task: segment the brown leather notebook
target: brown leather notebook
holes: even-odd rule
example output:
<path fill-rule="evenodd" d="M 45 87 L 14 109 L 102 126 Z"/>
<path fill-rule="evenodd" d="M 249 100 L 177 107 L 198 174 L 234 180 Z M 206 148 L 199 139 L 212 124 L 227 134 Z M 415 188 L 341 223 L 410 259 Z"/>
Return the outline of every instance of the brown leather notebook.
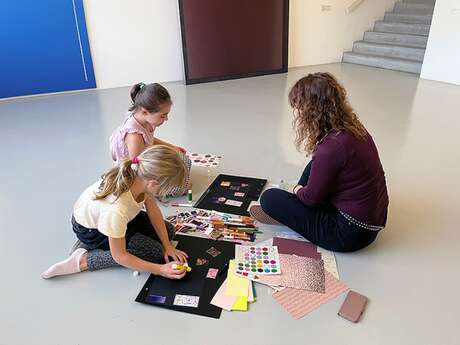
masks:
<path fill-rule="evenodd" d="M 350 290 L 347 295 L 338 313 L 338 315 L 350 321 L 354 322 L 358 322 L 364 310 L 367 303 L 367 297 L 364 296 L 354 291 Z"/>

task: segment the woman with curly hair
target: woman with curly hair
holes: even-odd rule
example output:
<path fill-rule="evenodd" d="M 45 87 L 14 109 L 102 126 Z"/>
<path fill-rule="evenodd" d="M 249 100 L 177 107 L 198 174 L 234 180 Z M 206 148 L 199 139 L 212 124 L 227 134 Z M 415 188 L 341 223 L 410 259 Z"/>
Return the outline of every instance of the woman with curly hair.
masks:
<path fill-rule="evenodd" d="M 296 138 L 295 142 L 298 149 L 306 151 L 307 155 L 312 155 L 312 159 L 305 169 L 297 185 L 293 188 L 292 193 L 279 189 L 267 189 L 261 197 L 261 206 L 255 205 L 250 209 L 252 215 L 262 222 L 275 224 L 280 223 L 289 227 L 313 243 L 328 250 L 344 252 L 354 251 L 364 248 L 373 242 L 378 234 L 386 226 L 388 203 L 388 197 L 385 176 L 374 141 L 356 115 L 348 102 L 345 90 L 330 73 L 315 73 L 302 78 L 292 88 L 289 94 L 289 102 L 293 109 Z"/>

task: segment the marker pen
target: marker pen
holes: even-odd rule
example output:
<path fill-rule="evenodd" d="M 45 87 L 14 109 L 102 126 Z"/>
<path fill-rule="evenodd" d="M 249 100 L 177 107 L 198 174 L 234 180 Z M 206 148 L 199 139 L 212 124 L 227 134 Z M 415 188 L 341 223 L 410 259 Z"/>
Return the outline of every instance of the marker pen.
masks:
<path fill-rule="evenodd" d="M 171 203 L 171 206 L 176 207 L 193 207 L 193 204 L 177 203 Z"/>

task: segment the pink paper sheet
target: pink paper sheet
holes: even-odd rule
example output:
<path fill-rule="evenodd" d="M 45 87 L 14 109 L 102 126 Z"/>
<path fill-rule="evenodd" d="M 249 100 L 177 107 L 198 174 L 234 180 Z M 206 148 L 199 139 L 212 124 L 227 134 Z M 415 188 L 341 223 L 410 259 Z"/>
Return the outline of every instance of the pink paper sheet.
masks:
<path fill-rule="evenodd" d="M 211 305 L 212 304 L 225 310 L 230 311 L 232 307 L 235 303 L 238 297 L 233 296 L 229 296 L 225 294 L 226 288 L 227 278 L 222 284 L 211 301 Z"/>
<path fill-rule="evenodd" d="M 326 291 L 324 294 L 303 290 L 298 290 L 290 288 L 286 288 L 281 291 L 274 294 L 273 295 L 276 301 L 282 305 L 290 315 L 296 319 L 300 319 L 321 306 L 335 298 L 344 292 L 348 290 L 348 287 L 342 282 L 336 279 L 333 275 L 326 271 L 326 280 L 325 278 Z"/>

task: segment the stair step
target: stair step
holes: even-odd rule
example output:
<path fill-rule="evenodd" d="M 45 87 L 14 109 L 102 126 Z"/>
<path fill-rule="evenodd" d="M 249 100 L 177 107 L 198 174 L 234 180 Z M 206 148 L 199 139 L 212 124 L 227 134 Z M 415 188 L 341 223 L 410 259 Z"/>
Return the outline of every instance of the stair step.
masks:
<path fill-rule="evenodd" d="M 385 14 L 384 21 L 387 22 L 412 23 L 417 24 L 431 24 L 432 19 L 432 15 L 425 15 L 407 14 L 403 13 L 388 12 L 386 13 Z"/>
<path fill-rule="evenodd" d="M 400 71 L 418 74 L 420 74 L 422 66 L 421 62 L 417 61 L 380 56 L 375 55 L 363 54 L 351 52 L 345 52 L 343 55 L 343 62 L 347 63 L 351 63 L 370 66 L 375 67 Z"/>
<path fill-rule="evenodd" d="M 376 55 L 397 58 L 407 59 L 417 61 L 423 61 L 425 49 L 405 46 L 385 44 L 370 42 L 358 41 L 354 42 L 352 51 L 356 53 Z"/>
<path fill-rule="evenodd" d="M 428 38 L 427 36 L 395 33 L 381 32 L 369 31 L 364 33 L 364 41 L 369 42 L 400 45 L 416 47 L 422 48 L 426 48 Z"/>
<path fill-rule="evenodd" d="M 430 4 L 434 6 L 436 0 L 403 0 L 404 3 L 408 3 L 425 4 Z"/>
<path fill-rule="evenodd" d="M 395 4 L 394 11 L 385 13 L 384 21 L 375 21 L 374 30 L 365 32 L 363 40 L 354 42 L 352 51 L 344 52 L 342 60 L 345 63 L 351 63 L 411 73 L 420 74 L 424 57 L 434 9 L 435 0 L 401 0 Z"/>
<path fill-rule="evenodd" d="M 394 11 L 396 13 L 416 14 L 427 15 L 432 15 L 434 10 L 434 5 L 428 4 L 398 2 L 395 4 Z"/>
<path fill-rule="evenodd" d="M 430 25 L 425 24 L 397 23 L 388 22 L 380 21 L 376 21 L 374 27 L 374 32 L 398 33 L 401 34 L 410 34 L 427 36 L 429 35 Z"/>

